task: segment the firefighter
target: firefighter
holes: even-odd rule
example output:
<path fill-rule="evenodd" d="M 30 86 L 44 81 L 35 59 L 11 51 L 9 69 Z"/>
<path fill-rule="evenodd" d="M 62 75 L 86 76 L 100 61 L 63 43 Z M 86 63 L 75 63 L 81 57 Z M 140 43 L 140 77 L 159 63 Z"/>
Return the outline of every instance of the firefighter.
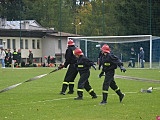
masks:
<path fill-rule="evenodd" d="M 7 63 L 7 67 L 11 67 L 12 61 L 12 54 L 10 50 L 9 48 L 7 54 L 6 53 L 7 59 L 6 57 L 7 60 L 6 65 Z"/>
<path fill-rule="evenodd" d="M 8 64 L 8 51 L 9 50 L 5 49 L 5 54 L 6 54 L 5 58 L 4 62 L 5 60 L 5 67 L 9 67 Z"/>
<path fill-rule="evenodd" d="M 109 87 L 111 87 L 111 89 L 115 91 L 119 97 L 120 102 L 122 102 L 123 98 L 124 98 L 125 94 L 124 95 L 116 84 L 115 80 L 114 79 L 115 70 L 117 67 L 118 66 L 120 67 L 121 71 L 125 72 L 126 70 L 123 66 L 123 64 L 118 57 L 113 54 L 113 52 L 111 55 L 110 51 L 111 53 L 109 46 L 106 44 L 104 44 L 101 49 L 102 49 L 103 54 L 104 54 L 102 58 L 102 67 L 103 65 L 102 71 L 99 75 L 99 79 L 100 78 L 104 75 L 105 72 L 105 77 L 102 88 L 102 95 L 103 97 L 101 103 L 100 101 L 100 105 L 105 105 L 107 103 L 108 91 Z"/>
<path fill-rule="evenodd" d="M 17 58 L 18 67 L 20 67 L 21 59 L 21 49 L 18 49 L 18 53 Z"/>
<path fill-rule="evenodd" d="M 74 100 L 82 100 L 83 98 L 83 89 L 84 89 L 91 95 L 93 99 L 98 97 L 97 96 L 96 94 L 90 85 L 90 84 L 88 79 L 90 75 L 90 71 L 91 65 L 96 71 L 96 68 L 94 62 L 90 61 L 87 57 L 84 56 L 82 50 L 80 48 L 76 48 L 74 51 L 74 55 L 78 58 L 76 65 L 78 71 L 80 75 L 80 78 L 78 82 L 78 86 L 77 93 L 78 97 L 74 98 Z"/>
<path fill-rule="evenodd" d="M 69 65 L 68 69 L 64 78 L 63 85 L 62 83 L 62 88 L 60 94 L 65 95 L 65 93 L 69 85 L 69 89 L 68 94 L 73 94 L 74 92 L 74 81 L 78 73 L 78 72 L 75 66 L 76 61 L 76 57 L 73 55 L 73 51 L 76 49 L 75 44 L 73 40 L 69 39 L 67 44 L 68 48 L 66 49 L 65 56 L 65 60 L 64 64 L 60 65 L 59 68 L 63 68 L 63 67 L 67 68 L 68 64 Z"/>
<path fill-rule="evenodd" d="M 12 58 L 14 65 L 15 68 L 18 64 L 17 61 L 18 57 L 18 53 L 15 48 L 12 54 L 13 58 Z"/>

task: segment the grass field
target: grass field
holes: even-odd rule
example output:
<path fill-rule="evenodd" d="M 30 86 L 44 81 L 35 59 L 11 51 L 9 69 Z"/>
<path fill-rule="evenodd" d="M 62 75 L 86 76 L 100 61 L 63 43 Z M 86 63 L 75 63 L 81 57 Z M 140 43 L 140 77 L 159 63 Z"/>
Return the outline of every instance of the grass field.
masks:
<path fill-rule="evenodd" d="M 75 93 L 72 95 L 59 95 L 61 88 L 66 69 L 64 69 L 48 75 L 40 79 L 31 82 L 25 83 L 13 89 L 0 94 L 0 120 L 156 120 L 156 116 L 160 116 L 160 90 L 155 90 L 151 93 L 140 93 L 141 88 L 147 89 L 149 87 L 160 87 L 160 69 L 127 69 L 127 73 L 121 73 L 119 69 L 116 70 L 116 75 L 122 75 L 159 81 L 159 82 L 131 80 L 127 79 L 123 79 L 117 78 L 116 81 L 118 85 L 121 89 L 126 95 L 122 103 L 120 103 L 117 95 L 110 88 L 109 91 L 108 103 L 105 105 L 99 105 L 102 99 L 101 93 L 102 85 L 104 77 L 98 79 L 99 70 L 95 70 L 91 69 L 90 83 L 97 94 L 98 98 L 93 100 L 85 90 L 84 95 L 84 100 L 78 101 L 72 100 L 77 96 L 76 93 L 77 82 L 80 75 L 77 76 L 75 86 Z M 36 68 L 25 68 L 23 69 L 19 68 L 11 69 L 13 68 L 0 69 L 0 90 L 9 86 L 26 80 L 35 76 L 47 73 L 56 68 Z"/>

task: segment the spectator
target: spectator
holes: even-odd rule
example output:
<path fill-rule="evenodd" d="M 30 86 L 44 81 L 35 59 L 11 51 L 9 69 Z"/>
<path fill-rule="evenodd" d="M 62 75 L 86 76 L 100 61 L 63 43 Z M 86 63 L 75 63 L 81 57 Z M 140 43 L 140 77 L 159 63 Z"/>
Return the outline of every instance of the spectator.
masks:
<path fill-rule="evenodd" d="M 8 49 L 8 51 L 6 55 L 6 62 L 7 60 L 6 65 L 7 67 L 11 67 L 12 61 L 12 52 L 11 54 L 10 49 Z"/>
<path fill-rule="evenodd" d="M 6 54 L 3 48 L 1 50 L 1 58 L 0 56 L 1 60 L 2 68 L 5 68 L 5 58 Z"/>
<path fill-rule="evenodd" d="M 133 47 L 132 46 L 130 53 L 130 60 L 128 66 L 129 67 L 133 67 L 134 68 L 135 67 L 135 63 L 136 53 Z"/>
<path fill-rule="evenodd" d="M 14 66 L 17 66 L 18 65 L 17 61 L 18 57 L 18 53 L 15 48 L 13 54 L 12 52 L 13 58 L 13 62 Z"/>
<path fill-rule="evenodd" d="M 21 61 L 21 49 L 18 49 L 17 61 L 18 67 L 20 65 Z"/>
<path fill-rule="evenodd" d="M 53 55 L 50 59 L 51 59 L 51 63 L 53 63 L 56 68 L 56 59 Z"/>
<path fill-rule="evenodd" d="M 29 65 L 33 64 L 33 54 L 31 50 L 29 50 Z"/>
<path fill-rule="evenodd" d="M 47 59 L 48 66 L 49 68 L 50 62 L 50 54 Z"/>
<path fill-rule="evenodd" d="M 140 67 L 143 68 L 144 68 L 144 51 L 142 47 L 140 47 L 140 52 L 139 56 L 140 62 Z"/>

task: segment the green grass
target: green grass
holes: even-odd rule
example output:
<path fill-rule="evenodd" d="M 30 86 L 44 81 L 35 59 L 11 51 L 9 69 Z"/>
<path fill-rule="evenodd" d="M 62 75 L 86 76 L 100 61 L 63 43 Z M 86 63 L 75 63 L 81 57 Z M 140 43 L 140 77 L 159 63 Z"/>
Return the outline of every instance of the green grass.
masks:
<path fill-rule="evenodd" d="M 102 85 L 104 77 L 100 78 L 97 77 L 100 71 L 91 69 L 90 83 L 94 90 L 99 95 L 97 99 L 92 99 L 86 91 L 84 93 L 84 100 L 78 102 L 72 99 L 77 96 L 75 91 L 73 95 L 59 95 L 61 88 L 66 69 L 64 69 L 48 75 L 43 78 L 31 82 L 25 83 L 13 89 L 3 93 L 0 93 L 0 120 L 142 120 L 156 120 L 156 116 L 160 115 L 160 90 L 155 90 L 151 93 L 141 93 L 139 92 L 141 88 L 156 87 L 160 87 L 160 83 L 146 82 L 120 79 L 116 79 L 117 84 L 126 95 L 124 101 L 121 103 L 119 103 L 118 97 L 110 88 L 109 91 L 108 104 L 103 106 L 99 105 L 102 99 L 101 93 Z M 0 69 L 0 90 L 9 86 L 26 80 L 33 77 L 50 72 L 53 68 L 43 68 L 13 69 L 9 69 Z M 127 73 L 121 73 L 119 69 L 117 69 L 116 74 L 143 78 L 150 79 L 160 80 L 160 69 L 127 69 Z M 79 76 L 79 74 L 76 79 L 75 90 L 76 91 L 77 83 Z"/>

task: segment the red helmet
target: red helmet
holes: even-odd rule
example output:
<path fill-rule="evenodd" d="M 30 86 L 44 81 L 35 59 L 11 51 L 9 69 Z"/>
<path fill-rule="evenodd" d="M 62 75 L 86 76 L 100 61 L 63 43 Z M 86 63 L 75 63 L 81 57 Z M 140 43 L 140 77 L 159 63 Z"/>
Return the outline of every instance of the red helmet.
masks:
<path fill-rule="evenodd" d="M 74 41 L 70 39 L 69 38 L 67 45 L 70 46 L 75 45 Z"/>
<path fill-rule="evenodd" d="M 102 52 L 106 53 L 110 53 L 110 49 L 108 45 L 106 44 L 104 44 L 101 49 L 102 51 Z"/>
<path fill-rule="evenodd" d="M 83 53 L 81 49 L 79 48 L 77 48 L 73 51 L 74 55 L 83 55 Z"/>

